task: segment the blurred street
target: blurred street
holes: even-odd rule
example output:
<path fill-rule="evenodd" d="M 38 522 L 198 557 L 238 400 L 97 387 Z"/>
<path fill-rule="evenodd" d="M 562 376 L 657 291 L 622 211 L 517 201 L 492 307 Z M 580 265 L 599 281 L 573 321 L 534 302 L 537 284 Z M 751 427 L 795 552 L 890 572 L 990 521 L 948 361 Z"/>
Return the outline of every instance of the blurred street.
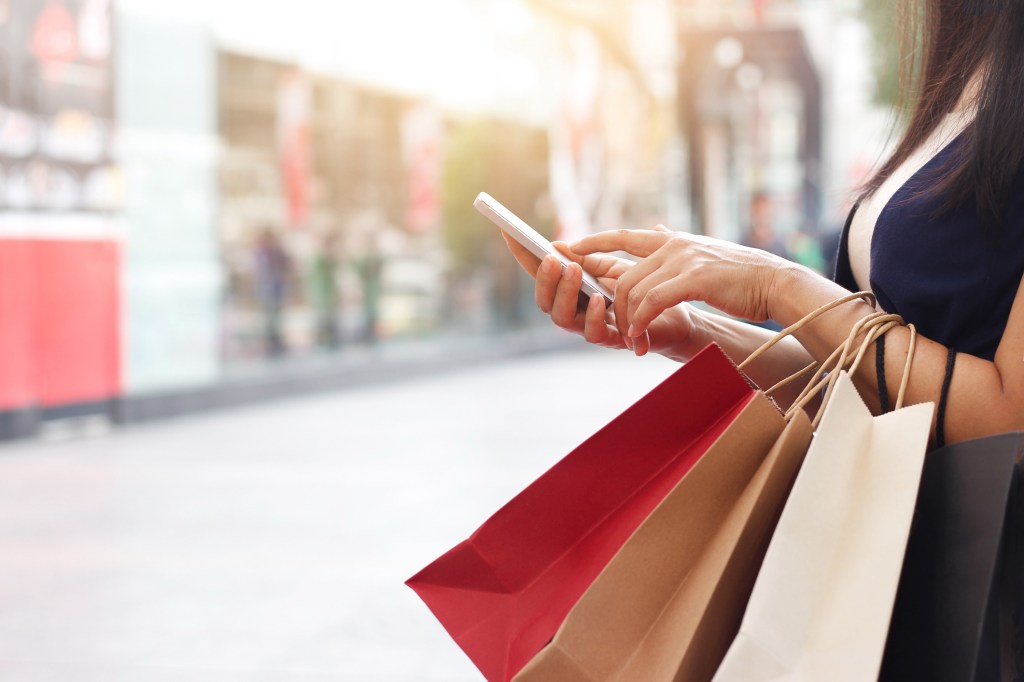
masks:
<path fill-rule="evenodd" d="M 521 488 L 672 371 L 675 365 L 661 358 L 636 359 L 622 352 L 582 349 L 523 358 L 425 379 L 295 399 L 124 429 L 111 434 L 54 443 L 22 442 L 0 447 L 0 680 L 23 682 L 361 681 L 478 680 L 479 674 L 403 581 L 464 537 Z"/>

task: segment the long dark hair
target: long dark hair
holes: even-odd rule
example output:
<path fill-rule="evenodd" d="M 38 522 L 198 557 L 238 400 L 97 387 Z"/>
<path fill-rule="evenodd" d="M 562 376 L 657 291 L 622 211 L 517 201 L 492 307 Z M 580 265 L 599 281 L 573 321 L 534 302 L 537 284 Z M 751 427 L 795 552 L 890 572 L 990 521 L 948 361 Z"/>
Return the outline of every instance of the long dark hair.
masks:
<path fill-rule="evenodd" d="M 926 192 L 941 198 L 940 213 L 948 213 L 974 200 L 981 223 L 987 227 L 999 227 L 1024 161 L 1024 0 L 909 0 L 898 3 L 902 7 L 903 43 L 901 69 L 902 108 L 909 113 L 909 122 L 893 153 L 863 186 L 860 198 L 870 195 L 923 143 L 958 102 L 975 73 L 982 78 L 974 107 L 976 115 L 964 132 L 956 153 Z"/>

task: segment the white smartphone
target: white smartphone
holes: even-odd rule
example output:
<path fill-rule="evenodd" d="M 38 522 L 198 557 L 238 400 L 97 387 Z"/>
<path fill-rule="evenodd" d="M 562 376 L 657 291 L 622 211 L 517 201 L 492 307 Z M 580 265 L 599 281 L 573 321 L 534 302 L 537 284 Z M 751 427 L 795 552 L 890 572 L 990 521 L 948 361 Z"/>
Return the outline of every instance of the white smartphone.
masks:
<path fill-rule="evenodd" d="M 540 259 L 550 254 L 559 259 L 563 267 L 573 262 L 561 253 L 545 238 L 521 219 L 487 193 L 480 192 L 474 202 L 474 207 L 494 223 L 504 232 Z M 605 300 L 606 306 L 612 306 L 613 294 L 590 274 L 584 271 L 582 280 L 580 305 L 584 307 L 592 294 L 600 294 Z"/>

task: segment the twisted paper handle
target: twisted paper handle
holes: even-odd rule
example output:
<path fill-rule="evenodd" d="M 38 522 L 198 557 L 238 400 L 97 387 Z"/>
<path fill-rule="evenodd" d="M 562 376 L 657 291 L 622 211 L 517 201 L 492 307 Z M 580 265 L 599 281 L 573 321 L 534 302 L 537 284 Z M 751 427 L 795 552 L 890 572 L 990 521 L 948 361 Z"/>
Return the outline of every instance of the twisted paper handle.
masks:
<path fill-rule="evenodd" d="M 822 306 L 808 314 L 804 318 L 780 331 L 772 338 L 757 349 L 738 365 L 739 369 L 743 370 L 769 350 L 784 339 L 792 335 L 822 315 L 844 304 L 858 299 L 863 300 L 874 308 L 877 301 L 871 292 L 861 292 L 847 295 Z M 765 391 L 766 395 L 771 395 L 776 391 L 811 372 L 818 370 L 818 363 L 812 362 L 808 366 L 784 379 Z"/>
<path fill-rule="evenodd" d="M 904 325 L 901 316 L 883 313 L 873 313 L 860 320 L 852 329 L 846 342 L 841 346 L 827 359 L 811 381 L 787 412 L 787 418 L 791 418 L 796 411 L 805 408 L 824 387 L 825 393 L 818 411 L 812 422 L 812 426 L 817 426 L 829 401 L 841 370 L 845 370 L 851 373 L 856 371 L 870 346 L 880 337 L 895 327 Z M 915 325 L 907 325 L 910 332 L 910 341 L 902 378 L 895 406 L 898 410 L 903 406 L 911 369 L 916 350 L 917 331 Z M 860 334 L 866 335 L 858 348 L 855 356 L 850 356 Z"/>
<path fill-rule="evenodd" d="M 813 371 L 811 379 L 785 414 L 790 419 L 797 411 L 806 408 L 824 388 L 826 394 L 812 424 L 815 428 L 819 423 L 841 370 L 855 372 L 871 345 L 892 328 L 903 325 L 903 319 L 898 315 L 881 312 L 875 312 L 865 316 L 854 325 L 846 341 L 842 344 L 822 363 L 813 363 L 779 382 L 764 392 L 769 395 Z M 813 311 L 797 322 L 782 330 L 752 353 L 738 367 L 743 370 L 784 339 L 791 336 L 822 315 L 846 303 L 856 300 L 863 300 L 874 308 L 877 301 L 872 293 L 863 291 L 844 296 Z M 916 346 L 916 327 L 907 324 L 911 334 L 907 358 L 895 408 L 902 408 Z M 857 347 L 857 339 L 863 334 L 864 338 Z"/>
<path fill-rule="evenodd" d="M 822 315 L 841 305 L 855 300 L 862 299 L 872 307 L 876 306 L 876 300 L 873 294 L 869 292 L 860 292 L 851 294 L 824 305 L 813 311 L 797 322 L 782 330 L 747 357 L 744 361 L 739 364 L 739 369 L 743 370 L 749 365 L 782 340 L 792 335 Z M 801 376 L 808 370 L 804 369 L 793 377 Z"/>

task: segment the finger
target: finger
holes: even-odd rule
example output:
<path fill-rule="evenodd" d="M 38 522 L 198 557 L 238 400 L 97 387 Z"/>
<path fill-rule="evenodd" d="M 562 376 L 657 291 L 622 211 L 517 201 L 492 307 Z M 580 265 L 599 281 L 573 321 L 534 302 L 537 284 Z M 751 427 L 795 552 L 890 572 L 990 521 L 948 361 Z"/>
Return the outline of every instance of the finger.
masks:
<path fill-rule="evenodd" d="M 550 315 L 555 324 L 570 331 L 582 331 L 582 320 L 577 319 L 577 314 L 580 288 L 582 281 L 582 268 L 575 262 L 566 267 L 557 286 L 555 298 L 552 306 Z"/>
<path fill-rule="evenodd" d="M 655 258 L 647 258 L 635 264 L 617 280 L 614 291 L 614 304 L 615 322 L 627 346 L 632 350 L 632 340 L 627 333 L 630 318 L 629 311 L 629 298 L 634 295 L 632 290 L 640 282 L 659 269 L 659 260 Z"/>
<path fill-rule="evenodd" d="M 622 338 L 625 346 L 632 351 L 633 347 L 632 340 L 626 333 L 628 316 L 627 303 L 629 292 L 629 284 L 625 276 L 617 281 L 614 291 L 613 306 L 613 321 L 619 334 Z"/>
<path fill-rule="evenodd" d="M 694 297 L 683 277 L 676 277 L 661 283 L 650 289 L 635 311 L 631 320 L 630 330 L 636 333 L 645 333 L 650 324 L 667 309 L 681 303 L 693 300 Z"/>
<path fill-rule="evenodd" d="M 606 325 L 604 317 L 605 307 L 603 300 L 596 293 L 590 296 L 585 313 L 583 334 L 584 338 L 588 343 L 597 344 L 603 343 L 606 337 L 607 333 Z"/>
<path fill-rule="evenodd" d="M 588 343 L 622 347 L 621 340 L 614 326 L 608 324 L 606 307 L 603 297 L 594 293 L 590 298 L 585 313 L 583 335 Z"/>
<path fill-rule="evenodd" d="M 570 245 L 573 252 L 578 255 L 587 255 L 597 253 L 609 253 L 617 251 L 623 251 L 642 258 L 647 257 L 663 245 L 673 235 L 669 233 L 653 230 L 638 230 L 620 229 L 602 232 L 588 236 Z"/>
<path fill-rule="evenodd" d="M 536 273 L 535 294 L 535 303 L 541 311 L 548 314 L 551 312 L 556 296 L 557 287 L 561 278 L 562 267 L 559 261 L 553 256 L 547 256 L 540 262 L 540 266 Z"/>
<path fill-rule="evenodd" d="M 610 292 L 614 292 L 616 287 L 616 283 L 619 278 L 613 277 L 601 277 L 596 280 Z"/>
<path fill-rule="evenodd" d="M 634 354 L 639 357 L 646 355 L 650 351 L 651 347 L 649 335 L 645 332 L 634 339 Z"/>
<path fill-rule="evenodd" d="M 586 272 L 596 277 L 618 276 L 634 264 L 633 262 L 625 259 L 603 254 L 593 254 L 584 256 L 573 252 L 567 243 L 561 242 L 553 242 L 553 246 L 568 258 L 580 264 Z"/>
<path fill-rule="evenodd" d="M 640 306 L 646 301 L 651 305 L 663 304 L 662 311 L 674 304 L 661 300 L 666 292 L 657 290 L 658 286 L 679 274 L 664 267 L 660 267 L 653 270 L 641 280 L 632 286 L 627 296 L 626 307 L 626 317 L 624 321 L 627 335 L 633 338 L 640 336 L 647 327 L 639 327 L 636 322 L 636 313 Z"/>
<path fill-rule="evenodd" d="M 532 277 L 536 277 L 541 260 L 527 250 L 527 249 L 503 232 L 500 233 L 510 251 L 524 271 Z"/>

